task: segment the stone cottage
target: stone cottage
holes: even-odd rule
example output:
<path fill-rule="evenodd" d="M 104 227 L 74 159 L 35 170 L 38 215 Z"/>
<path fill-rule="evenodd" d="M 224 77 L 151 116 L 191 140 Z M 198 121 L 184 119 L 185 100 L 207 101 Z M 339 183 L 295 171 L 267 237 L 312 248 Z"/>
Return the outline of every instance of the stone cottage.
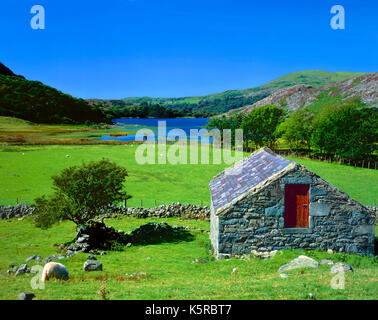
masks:
<path fill-rule="evenodd" d="M 331 249 L 337 252 L 341 252 L 374 255 L 374 247 L 375 215 L 364 206 L 304 167 L 295 162 L 286 159 L 276 154 L 267 148 L 263 148 L 214 177 L 210 183 L 211 199 L 211 240 L 215 255 L 220 259 L 226 256 L 248 254 L 252 250 L 263 251 L 278 250 L 288 248 L 317 249 L 324 250 Z"/>

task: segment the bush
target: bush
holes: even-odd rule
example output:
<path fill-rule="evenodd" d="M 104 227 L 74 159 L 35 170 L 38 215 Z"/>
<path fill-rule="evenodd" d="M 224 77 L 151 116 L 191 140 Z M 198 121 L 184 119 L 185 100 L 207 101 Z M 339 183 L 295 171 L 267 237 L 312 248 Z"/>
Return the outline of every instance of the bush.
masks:
<path fill-rule="evenodd" d="M 65 219 L 72 221 L 78 225 L 83 225 L 88 223 L 106 208 L 130 197 L 123 189 L 123 183 L 128 175 L 126 169 L 105 159 L 98 161 L 93 161 L 87 164 L 84 163 L 80 166 L 73 166 L 65 169 L 58 175 L 52 177 L 53 181 L 53 188 L 56 192 L 49 198 L 43 197 L 35 199 L 37 209 L 35 222 L 38 227 L 47 228 L 60 220 Z"/>
<path fill-rule="evenodd" d="M 370 109 L 364 106 L 359 99 L 350 99 L 345 101 L 335 109 L 334 107 L 324 110 L 323 112 L 315 122 L 312 142 L 321 152 L 337 155 L 340 157 L 357 161 L 362 160 L 367 158 L 377 150 L 378 126 L 377 117 L 378 113 L 376 109 Z"/>

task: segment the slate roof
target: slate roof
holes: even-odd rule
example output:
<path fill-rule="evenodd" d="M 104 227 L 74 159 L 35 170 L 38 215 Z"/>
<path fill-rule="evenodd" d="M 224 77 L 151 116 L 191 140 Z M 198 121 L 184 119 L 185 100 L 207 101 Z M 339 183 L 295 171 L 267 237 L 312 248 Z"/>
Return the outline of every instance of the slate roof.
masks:
<path fill-rule="evenodd" d="M 232 167 L 225 170 L 212 179 L 209 184 L 214 212 L 216 212 L 223 207 L 249 191 L 250 189 L 255 187 L 281 171 L 291 164 L 296 164 L 295 163 L 284 158 L 267 148 L 262 148 L 252 154 L 247 158 L 237 163 Z"/>

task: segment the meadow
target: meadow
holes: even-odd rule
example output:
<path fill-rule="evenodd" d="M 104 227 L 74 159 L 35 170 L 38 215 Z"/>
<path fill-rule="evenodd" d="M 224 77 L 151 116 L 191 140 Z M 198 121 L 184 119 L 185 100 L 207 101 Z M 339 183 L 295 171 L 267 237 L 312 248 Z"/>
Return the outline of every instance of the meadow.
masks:
<path fill-rule="evenodd" d="M 154 206 L 156 200 L 157 205 L 175 202 L 209 205 L 209 191 L 208 184 L 212 178 L 229 165 L 223 164 L 186 164 L 174 165 L 170 164 L 162 165 L 139 165 L 135 159 L 135 151 L 138 145 L 71 145 L 12 146 L 0 147 L 0 204 L 6 205 L 20 203 L 31 203 L 35 198 L 52 192 L 52 183 L 51 176 L 58 173 L 64 168 L 74 165 L 78 165 L 85 161 L 97 160 L 105 157 L 127 168 L 129 175 L 125 185 L 127 191 L 133 198 L 128 201 L 128 206 L 140 206 L 142 201 L 142 206 Z M 372 205 L 378 193 L 378 170 L 358 168 L 306 159 L 289 158 L 302 164 L 365 205 Z"/>
<path fill-rule="evenodd" d="M 210 228 L 208 221 L 181 220 L 175 217 L 161 220 L 155 218 L 141 219 L 131 218 L 105 219 L 106 224 L 127 232 L 150 221 L 158 222 L 165 221 L 172 225 L 188 226 L 203 230 L 191 230 L 193 241 L 181 241 L 143 246 L 120 247 L 120 251 L 109 251 L 106 255 L 97 257 L 103 264 L 103 272 L 83 272 L 83 266 L 88 254 L 83 253 L 58 261 L 65 265 L 70 273 L 70 280 L 66 282 L 57 280 L 48 281 L 43 289 L 31 289 L 30 282 L 34 275 L 8 276 L 6 272 L 13 265 L 20 265 L 31 255 L 38 254 L 44 257 L 58 253 L 55 245 L 73 240 L 75 233 L 75 224 L 65 221 L 47 230 L 35 228 L 31 216 L 21 220 L 16 219 L 0 220 L 0 299 L 17 299 L 18 292 L 29 291 L 35 293 L 37 300 L 56 299 L 102 299 L 98 292 L 106 281 L 107 299 L 374 299 L 378 298 L 377 282 L 378 278 L 377 260 L 372 257 L 364 257 L 351 254 L 332 254 L 317 251 L 287 250 L 279 251 L 273 259 L 263 260 L 258 258 L 242 259 L 215 260 L 212 255 L 208 232 Z M 84 145 L 70 142 L 80 138 L 91 139 L 100 135 L 120 133 L 118 128 L 96 129 L 79 126 L 36 125 L 16 120 L 0 122 L 0 136 L 22 135 L 27 142 L 20 145 L 3 144 L 0 148 L 0 205 L 13 205 L 17 203 L 32 203 L 34 198 L 52 192 L 52 175 L 57 174 L 64 168 L 93 160 L 107 158 L 127 168 L 129 175 L 124 187 L 133 198 L 128 201 L 128 206 L 150 206 L 175 202 L 209 205 L 209 180 L 229 165 L 223 164 L 138 165 L 135 158 L 136 145 L 131 143 L 122 145 Z M 313 171 L 363 204 L 372 205 L 377 194 L 377 171 L 312 160 L 288 157 Z M 317 269 L 308 268 L 289 271 L 286 279 L 280 278 L 277 268 L 302 254 L 318 260 L 327 259 L 349 263 L 356 273 L 345 273 L 346 281 L 344 290 L 331 289 L 331 283 L 330 265 L 320 265 Z M 149 276 L 130 280 L 124 275 L 145 271 Z M 37 142 L 49 140 L 49 144 L 33 145 L 33 141 Z M 233 268 L 239 269 L 236 276 L 231 274 Z M 68 145 L 60 144 L 67 139 Z"/>
<path fill-rule="evenodd" d="M 80 253 L 70 258 L 59 260 L 71 272 L 69 281 L 53 280 L 46 282 L 44 289 L 31 289 L 31 279 L 36 275 L 26 274 L 15 277 L 6 275 L 6 271 L 11 264 L 20 265 L 29 256 L 38 254 L 44 257 L 57 253 L 54 245 L 72 240 L 75 234 L 74 223 L 64 222 L 47 230 L 37 229 L 32 223 L 30 216 L 22 221 L 15 219 L 0 222 L 0 272 L 0 299 L 17 299 L 18 293 L 25 291 L 34 292 L 37 301 L 50 299 L 91 300 L 103 299 L 98 293 L 106 279 L 106 299 L 245 299 L 304 299 L 367 299 L 376 300 L 378 296 L 377 284 L 378 276 L 376 258 L 315 251 L 289 250 L 280 251 L 270 260 L 262 260 L 258 258 L 240 259 L 214 260 L 211 254 L 209 236 L 207 232 L 191 231 L 194 237 L 193 241 L 172 242 L 152 245 L 124 247 L 122 251 L 108 251 L 106 255 L 96 257 L 103 263 L 103 271 L 83 272 L 83 264 L 89 254 Z M 331 258 L 334 262 L 343 261 L 351 265 L 355 272 L 345 274 L 345 288 L 337 290 L 331 287 L 332 276 L 329 265 L 321 265 L 317 268 L 305 268 L 288 271 L 289 278 L 280 278 L 277 268 L 302 254 L 318 260 Z M 157 218 L 140 219 L 130 218 L 106 219 L 105 223 L 121 230 L 128 231 L 150 221 L 159 222 Z M 176 218 L 163 219 L 171 225 L 190 226 L 209 231 L 209 223 L 204 221 L 180 220 Z M 128 279 L 125 274 L 131 274 L 137 272 L 146 272 L 148 276 L 137 279 Z M 234 268 L 238 269 L 237 275 L 230 274 Z M 34 266 L 34 261 L 27 266 Z"/>

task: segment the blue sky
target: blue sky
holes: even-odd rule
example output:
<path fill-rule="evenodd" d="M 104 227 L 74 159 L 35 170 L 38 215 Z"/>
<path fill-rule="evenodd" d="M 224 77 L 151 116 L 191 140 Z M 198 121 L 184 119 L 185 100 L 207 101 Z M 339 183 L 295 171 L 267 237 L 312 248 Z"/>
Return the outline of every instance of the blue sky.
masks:
<path fill-rule="evenodd" d="M 77 97 L 86 98 L 121 98 L 133 96 L 172 97 L 209 94 L 231 89 L 243 89 L 259 85 L 291 72 L 306 70 L 353 71 L 373 72 L 378 70 L 378 1 L 374 0 L 299 0 L 268 0 L 262 1 L 248 0 L 110 0 L 106 1 L 68 0 L 2 0 L 0 8 L 0 60 L 16 73 L 21 74 L 32 80 L 37 80 Z M 30 27 L 31 7 L 37 4 L 43 5 L 46 11 L 46 30 L 34 30 Z M 337 4 L 344 5 L 346 17 L 345 30 L 334 30 L 330 28 L 331 7 Z"/>

